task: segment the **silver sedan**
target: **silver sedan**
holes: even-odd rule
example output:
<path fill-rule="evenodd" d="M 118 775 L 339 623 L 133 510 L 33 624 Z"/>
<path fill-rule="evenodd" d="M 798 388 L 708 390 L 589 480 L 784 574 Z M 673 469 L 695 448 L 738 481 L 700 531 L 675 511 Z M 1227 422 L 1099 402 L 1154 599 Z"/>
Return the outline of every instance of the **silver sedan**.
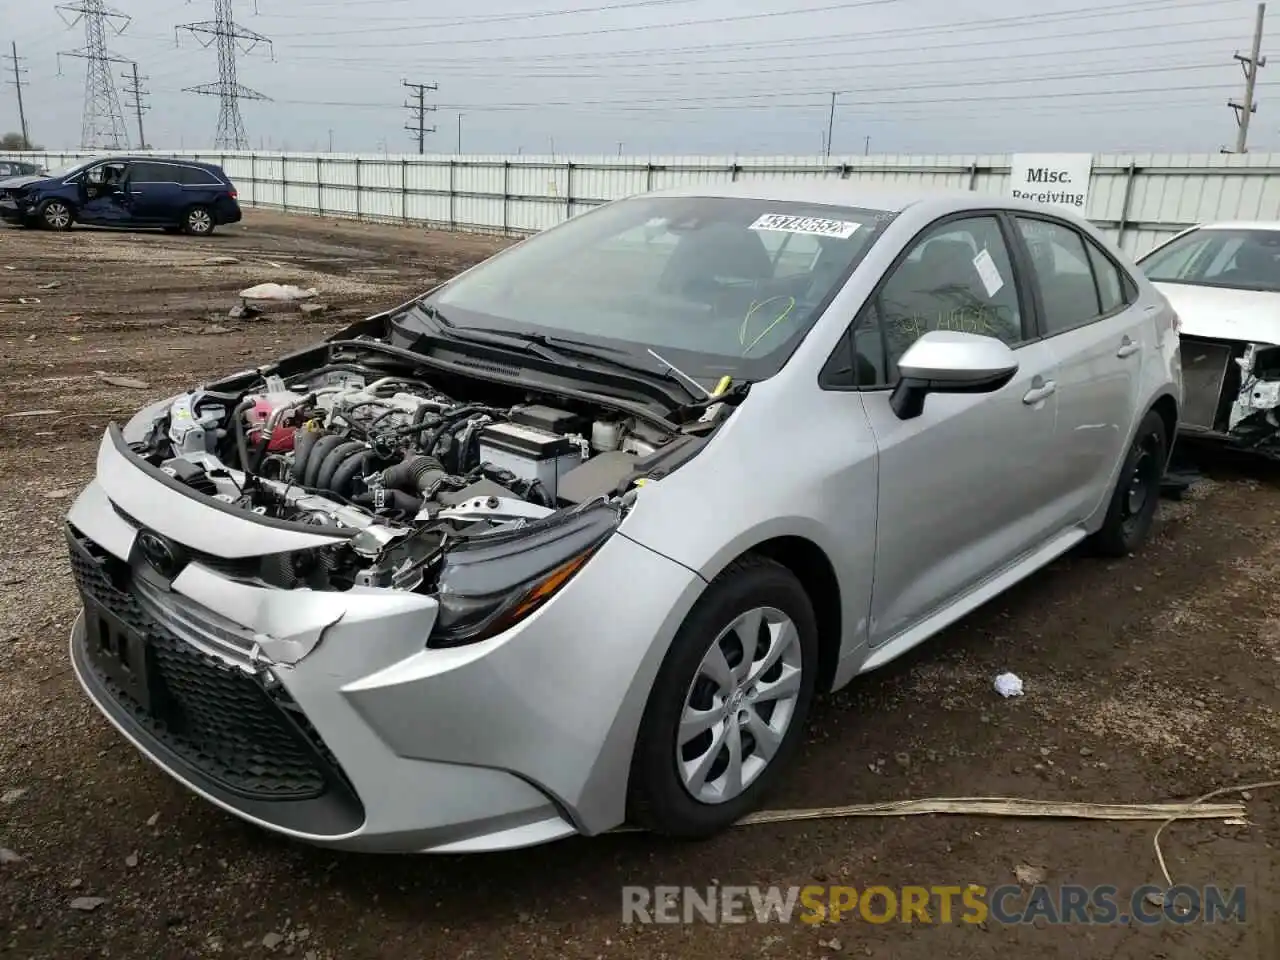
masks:
<path fill-rule="evenodd" d="M 155 403 L 103 437 L 94 478 L 71 508 L 65 533 L 84 608 L 71 637 L 71 660 L 86 694 L 139 751 L 211 803 L 260 826 L 316 844 L 363 850 L 461 852 L 525 846 L 632 822 L 671 837 L 707 837 L 759 806 L 802 743 L 812 700 L 893 659 L 1078 544 L 1124 557 L 1147 537 L 1181 405 L 1178 334 L 1170 305 L 1120 251 L 1075 215 L 1013 200 L 930 193 L 881 194 L 846 182 L 768 183 L 652 194 L 609 203 L 514 246 L 410 302 L 367 319 L 315 346 Z"/>

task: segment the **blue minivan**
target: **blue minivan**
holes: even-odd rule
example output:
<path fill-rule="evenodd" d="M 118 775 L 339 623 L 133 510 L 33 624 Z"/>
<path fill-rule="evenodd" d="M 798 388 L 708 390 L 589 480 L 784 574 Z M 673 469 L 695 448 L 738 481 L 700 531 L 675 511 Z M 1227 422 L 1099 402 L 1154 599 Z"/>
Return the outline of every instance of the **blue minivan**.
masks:
<path fill-rule="evenodd" d="M 0 179 L 0 221 L 67 231 L 74 224 L 123 227 L 153 227 L 200 236 L 210 235 L 217 226 L 241 221 L 237 191 L 220 166 L 193 161 L 147 157 L 114 157 L 84 161 L 49 174 Z"/>

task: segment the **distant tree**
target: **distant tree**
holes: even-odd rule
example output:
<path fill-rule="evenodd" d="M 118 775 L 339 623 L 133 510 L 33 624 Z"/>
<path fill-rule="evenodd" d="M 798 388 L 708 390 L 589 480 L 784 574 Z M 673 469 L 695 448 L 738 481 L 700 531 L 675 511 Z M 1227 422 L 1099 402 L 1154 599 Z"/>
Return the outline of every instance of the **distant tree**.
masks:
<path fill-rule="evenodd" d="M 0 137 L 0 150 L 10 152 L 33 151 L 38 151 L 44 149 L 40 146 L 25 140 L 21 133 L 13 132 L 9 132 Z"/>

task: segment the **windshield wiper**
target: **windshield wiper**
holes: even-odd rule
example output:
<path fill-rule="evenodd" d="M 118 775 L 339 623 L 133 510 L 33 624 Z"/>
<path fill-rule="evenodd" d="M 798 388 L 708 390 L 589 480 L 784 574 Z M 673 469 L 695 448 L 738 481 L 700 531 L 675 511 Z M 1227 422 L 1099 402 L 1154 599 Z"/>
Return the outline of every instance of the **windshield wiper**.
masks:
<path fill-rule="evenodd" d="M 603 346 L 573 339 L 538 333 L 471 327 L 459 328 L 434 305 L 419 302 L 414 305 L 418 312 L 436 324 L 439 334 L 447 338 L 478 343 L 507 344 L 519 347 L 544 359 L 569 366 L 577 366 L 572 358 L 589 359 L 651 379 L 658 378 L 669 379 L 679 384 L 683 390 L 696 400 L 703 400 L 711 397 L 711 392 L 653 351 L 648 351 L 666 368 L 660 370 L 626 361 L 620 357 L 628 352 L 619 348 Z"/>
<path fill-rule="evenodd" d="M 484 335 L 482 339 L 499 338 L 515 341 L 529 350 L 547 359 L 572 365 L 571 358 L 575 357 L 598 361 L 610 366 L 631 372 L 649 379 L 658 378 L 670 379 L 679 384 L 684 391 L 696 399 L 706 398 L 710 394 L 695 381 L 681 374 L 682 379 L 670 375 L 671 371 L 681 373 L 668 362 L 657 357 L 668 369 L 660 370 L 621 359 L 628 352 L 620 348 L 608 347 L 577 340 L 539 333 L 493 330 L 481 328 L 469 328 L 461 333 L 465 336 L 474 333 Z M 686 380 L 693 385 L 696 391 L 686 384 Z"/>

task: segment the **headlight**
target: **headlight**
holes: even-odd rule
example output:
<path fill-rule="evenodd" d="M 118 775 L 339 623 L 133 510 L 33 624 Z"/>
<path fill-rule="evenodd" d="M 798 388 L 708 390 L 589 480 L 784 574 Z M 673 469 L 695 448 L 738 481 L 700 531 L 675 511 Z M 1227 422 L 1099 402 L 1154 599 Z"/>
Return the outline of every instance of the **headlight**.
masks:
<path fill-rule="evenodd" d="M 598 501 L 586 507 L 521 528 L 480 537 L 450 549 L 438 580 L 439 613 L 428 647 L 448 647 L 477 642 L 500 633 L 527 617 L 563 588 L 616 529 L 621 518 L 617 505 Z"/>
<path fill-rule="evenodd" d="M 172 404 L 179 395 L 149 404 L 136 412 L 121 430 L 127 443 L 141 442 L 147 438 L 155 421 L 169 411 Z"/>

